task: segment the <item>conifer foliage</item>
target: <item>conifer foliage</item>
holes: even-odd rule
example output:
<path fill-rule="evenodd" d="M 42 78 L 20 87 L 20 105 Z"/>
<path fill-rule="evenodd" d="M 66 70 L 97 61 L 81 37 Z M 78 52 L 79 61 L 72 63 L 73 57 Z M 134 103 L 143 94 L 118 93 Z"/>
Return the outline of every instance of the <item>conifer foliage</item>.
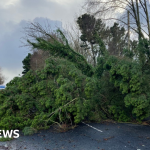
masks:
<path fill-rule="evenodd" d="M 28 54 L 24 60 L 22 61 L 23 65 L 23 69 L 24 69 L 22 73 L 22 74 L 26 74 L 30 69 L 30 64 L 31 54 L 29 52 Z"/>
<path fill-rule="evenodd" d="M 62 37 L 64 44 L 60 43 L 54 39 L 51 43 L 49 43 L 42 39 L 37 39 L 37 43 L 32 43 L 29 41 L 27 41 L 35 47 L 49 52 L 51 56 L 46 60 L 46 65 L 43 70 L 37 70 L 34 73 L 33 70 L 30 70 L 21 77 L 16 77 L 8 83 L 5 90 L 0 91 L 0 129 L 14 129 L 18 128 L 22 129 L 25 127 L 29 127 L 37 129 L 45 129 L 49 127 L 52 123 L 78 123 L 85 118 L 88 114 L 90 110 L 93 106 L 90 104 L 90 100 L 92 92 L 92 87 L 88 85 L 89 80 L 88 78 L 92 77 L 92 74 L 94 74 L 93 68 L 87 63 L 85 58 L 81 55 L 73 51 L 68 44 L 67 41 L 61 31 L 58 31 Z"/>
<path fill-rule="evenodd" d="M 130 121 L 134 118 L 140 121 L 150 115 L 150 106 L 149 77 L 150 71 L 149 67 L 150 63 L 149 58 L 150 58 L 149 43 L 146 39 L 140 40 L 138 47 L 135 49 L 135 53 L 130 58 L 131 51 L 126 50 L 124 55 L 120 57 L 109 55 L 101 39 L 98 39 L 103 46 L 103 50 L 100 57 L 98 59 L 95 68 L 88 64 L 85 58 L 71 49 L 65 37 L 59 29 L 58 31 L 63 42 L 60 42 L 49 35 L 53 39 L 49 42 L 41 38 L 36 38 L 37 42 L 35 43 L 28 41 L 34 48 L 49 52 L 49 57 L 46 61 L 44 69 L 34 71 L 30 69 L 21 77 L 16 77 L 8 83 L 6 89 L 0 91 L 0 128 L 5 130 L 14 129 L 24 129 L 24 131 L 29 127 L 33 129 L 47 129 L 51 124 L 55 123 L 60 124 L 64 123 L 69 124 L 75 124 L 80 122 L 86 118 L 96 121 L 101 119 L 110 118 L 120 121 Z"/>

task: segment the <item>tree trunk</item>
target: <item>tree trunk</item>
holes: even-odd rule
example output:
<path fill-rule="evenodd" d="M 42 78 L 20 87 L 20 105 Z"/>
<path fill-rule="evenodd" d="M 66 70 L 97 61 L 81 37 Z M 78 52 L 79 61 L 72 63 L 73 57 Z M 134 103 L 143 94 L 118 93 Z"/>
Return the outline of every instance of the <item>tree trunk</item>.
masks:
<path fill-rule="evenodd" d="M 130 51 L 130 15 L 128 10 L 128 48 Z"/>
<path fill-rule="evenodd" d="M 95 55 L 94 51 L 93 44 L 91 44 L 91 48 L 93 56 L 94 66 L 95 68 L 96 64 Z"/>
<path fill-rule="evenodd" d="M 139 7 L 138 0 L 136 0 L 136 4 L 137 16 L 137 25 L 139 33 L 139 38 L 140 40 L 142 36 L 141 27 L 140 18 L 139 11 Z"/>
<path fill-rule="evenodd" d="M 149 17 L 147 6 L 147 4 L 146 0 L 144 0 L 145 10 L 146 17 L 148 29 L 149 37 L 149 41 L 150 39 L 150 30 Z"/>

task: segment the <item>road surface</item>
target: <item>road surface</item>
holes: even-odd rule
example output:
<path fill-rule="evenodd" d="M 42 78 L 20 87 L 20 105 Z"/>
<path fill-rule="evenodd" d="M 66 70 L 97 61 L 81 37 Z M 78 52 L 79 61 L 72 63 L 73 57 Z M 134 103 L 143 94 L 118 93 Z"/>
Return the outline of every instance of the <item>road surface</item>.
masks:
<path fill-rule="evenodd" d="M 35 134 L 30 136 L 26 136 L 20 135 L 21 136 L 17 139 L 11 141 L 5 142 L 0 142 L 0 150 L 55 150 L 150 150 L 150 126 L 139 125 L 135 124 L 121 123 L 110 123 L 104 122 L 106 123 L 92 123 L 86 124 L 82 123 L 72 130 L 70 130 L 66 132 L 58 132 L 54 130 L 51 128 L 47 130 L 42 130 Z"/>

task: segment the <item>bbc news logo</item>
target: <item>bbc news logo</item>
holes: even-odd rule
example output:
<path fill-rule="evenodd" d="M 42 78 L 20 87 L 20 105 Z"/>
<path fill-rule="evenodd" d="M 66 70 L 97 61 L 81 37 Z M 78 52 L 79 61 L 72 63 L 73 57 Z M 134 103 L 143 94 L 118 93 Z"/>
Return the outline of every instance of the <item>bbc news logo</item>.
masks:
<path fill-rule="evenodd" d="M 11 137 L 15 138 L 19 138 L 19 130 L 0 130 L 0 138 L 3 138 L 1 137 L 6 138 L 13 138 Z M 2 135 L 3 135 L 3 136 L 2 137 Z M 12 135 L 13 135 L 13 136 L 12 137 Z"/>
<path fill-rule="evenodd" d="M 5 85 L 0 85 L 0 90 L 7 88 L 5 86 Z"/>

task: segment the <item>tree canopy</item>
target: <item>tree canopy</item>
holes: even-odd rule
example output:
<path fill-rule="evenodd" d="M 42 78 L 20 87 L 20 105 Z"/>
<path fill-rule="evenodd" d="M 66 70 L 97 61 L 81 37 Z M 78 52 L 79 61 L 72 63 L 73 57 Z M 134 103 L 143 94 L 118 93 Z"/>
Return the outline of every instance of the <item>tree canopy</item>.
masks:
<path fill-rule="evenodd" d="M 29 52 L 28 54 L 24 60 L 22 61 L 23 65 L 23 69 L 24 69 L 22 73 L 22 74 L 26 74 L 30 69 L 30 64 L 31 54 Z"/>
<path fill-rule="evenodd" d="M 114 47 L 113 51 L 117 54 L 111 54 L 106 44 L 100 36 L 92 37 L 88 37 L 86 34 L 87 30 L 81 33 L 90 41 L 93 37 L 98 46 L 100 54 L 96 57 L 98 62 L 93 66 L 87 62 L 86 58 L 72 49 L 62 31 L 57 30 L 60 39 L 54 38 L 51 34 L 46 33 L 50 40 L 40 37 L 36 37 L 34 42 L 28 40 L 28 42 L 34 49 L 46 52 L 45 63 L 42 67 L 34 69 L 31 68 L 31 58 L 34 54 L 29 54 L 23 61 L 25 70 L 23 77 L 16 77 L 8 83 L 6 89 L 0 91 L 0 128 L 5 130 L 12 129 L 23 129 L 24 133 L 30 127 L 36 129 L 47 129 L 50 125 L 54 123 L 60 126 L 65 123 L 73 125 L 79 123 L 84 120 L 93 121 L 100 121 L 107 118 L 125 122 L 134 120 L 139 122 L 150 116 L 150 91 L 149 93 L 150 83 L 149 79 L 150 71 L 150 52 L 149 48 L 150 42 L 146 39 L 140 39 L 138 43 L 134 43 L 132 51 L 126 47 L 126 44 L 124 38 L 125 33 L 124 28 L 120 28 L 116 22 L 112 27 L 109 28 L 111 39 Z M 124 52 L 120 47 L 125 47 Z M 91 20 L 95 20 L 93 16 Z"/>
<path fill-rule="evenodd" d="M 129 12 L 130 20 L 130 27 L 132 30 L 133 31 L 138 34 L 139 38 L 149 37 L 150 39 L 150 33 L 149 14 L 149 1 L 145 0 L 110 0 L 112 1 L 106 0 L 98 0 L 100 1 L 94 0 L 87 0 L 85 4 L 86 7 L 90 13 L 94 15 L 94 16 L 100 14 L 98 15 L 102 18 L 100 19 L 107 20 L 118 21 L 126 26 L 127 25 L 128 25 L 127 21 L 126 21 L 128 16 L 127 13 L 128 12 Z"/>

